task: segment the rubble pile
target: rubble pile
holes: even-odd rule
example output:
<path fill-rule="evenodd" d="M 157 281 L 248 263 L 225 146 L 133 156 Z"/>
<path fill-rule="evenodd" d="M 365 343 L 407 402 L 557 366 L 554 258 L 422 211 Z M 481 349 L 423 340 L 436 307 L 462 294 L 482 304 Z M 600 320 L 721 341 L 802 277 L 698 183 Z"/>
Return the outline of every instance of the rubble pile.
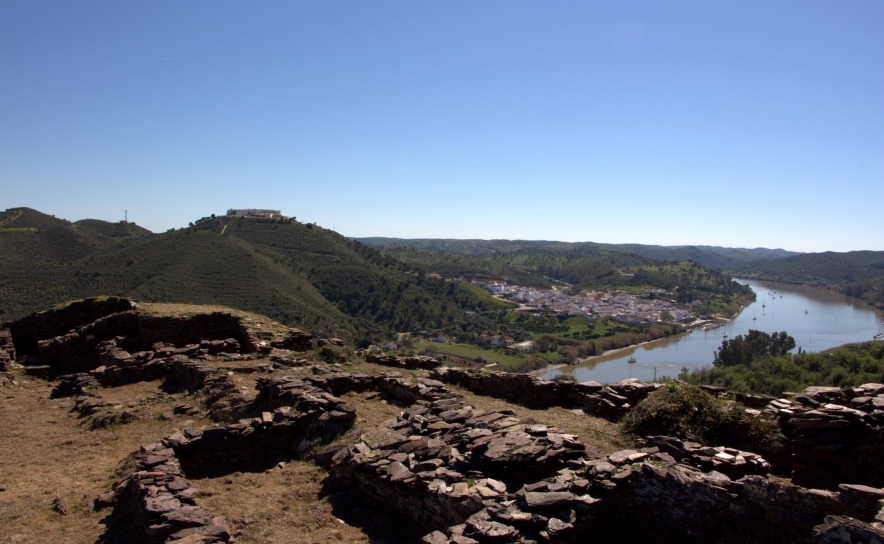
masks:
<path fill-rule="evenodd" d="M 774 399 L 764 409 L 764 413 L 778 418 L 783 434 L 787 437 L 791 455 L 793 483 L 810 487 L 834 489 L 841 483 L 853 483 L 877 486 L 884 486 L 884 420 L 884 384 L 868 383 L 855 388 L 811 387 L 793 399 Z"/>
<path fill-rule="evenodd" d="M 442 365 L 441 361 L 429 356 L 414 356 L 398 357 L 381 353 L 369 353 L 365 355 L 365 361 L 381 365 L 407 369 L 435 369 Z"/>
<path fill-rule="evenodd" d="M 567 381 L 555 381 L 543 380 L 531 375 L 491 371 L 481 371 L 457 368 L 438 368 L 431 375 L 442 381 L 459 385 L 478 393 L 515 400 L 520 403 L 539 407 L 560 406 L 581 408 L 589 415 L 616 420 L 624 416 L 628 410 L 662 385 L 651 383 L 643 383 L 636 379 L 629 379 L 605 386 L 593 381 L 578 383 Z"/>
<path fill-rule="evenodd" d="M 698 468 L 704 472 L 715 471 L 734 479 L 749 475 L 767 475 L 770 471 L 771 465 L 760 455 L 722 446 L 712 447 L 689 441 L 682 441 L 675 438 L 662 436 L 649 436 L 638 440 L 637 444 L 641 446 L 645 452 L 655 448 L 659 451 L 667 454 L 680 463 Z"/>

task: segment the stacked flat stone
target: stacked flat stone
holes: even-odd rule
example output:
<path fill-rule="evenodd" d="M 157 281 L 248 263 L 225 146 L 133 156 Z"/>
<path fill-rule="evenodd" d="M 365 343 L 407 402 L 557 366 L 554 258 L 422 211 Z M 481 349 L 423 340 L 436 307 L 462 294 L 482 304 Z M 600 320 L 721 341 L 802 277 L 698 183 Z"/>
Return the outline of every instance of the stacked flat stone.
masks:
<path fill-rule="evenodd" d="M 344 433 L 352 424 L 356 417 L 356 410 L 344 401 L 303 381 L 282 381 L 274 383 L 264 380 L 256 404 L 265 409 L 259 417 L 241 419 L 235 423 L 203 429 L 186 428 L 183 434 L 175 434 L 165 438 L 162 442 L 173 449 L 185 469 L 199 471 L 203 466 L 215 471 L 242 463 L 272 460 L 280 453 L 289 451 L 299 458 L 311 452 L 313 445 L 307 438 L 329 439 Z"/>
<path fill-rule="evenodd" d="M 457 384 L 477 393 L 512 399 L 520 403 L 534 406 L 547 407 L 553 406 L 578 407 L 588 414 L 615 420 L 620 419 L 635 405 L 662 385 L 653 383 L 643 383 L 636 379 L 629 379 L 605 386 L 594 381 L 580 383 L 543 380 L 532 375 L 456 368 L 438 368 L 432 375 L 443 382 Z"/>
<path fill-rule="evenodd" d="M 842 483 L 884 485 L 884 419 L 884 384 L 868 383 L 856 388 L 811 387 L 792 399 L 775 399 L 764 408 L 764 413 L 778 418 L 783 434 L 787 437 L 792 454 L 792 482 L 801 485 L 833 489 Z"/>
<path fill-rule="evenodd" d="M 264 377 L 258 378 L 256 387 L 259 392 L 257 400 L 259 406 L 269 409 L 284 405 L 290 405 L 292 399 L 303 391 L 321 390 L 336 395 L 342 395 L 352 392 L 379 391 L 385 393 L 402 402 L 431 401 L 454 396 L 441 382 L 426 378 L 411 379 L 394 374 L 376 376 L 343 372 L 330 372 L 328 367 L 314 366 L 313 371 L 319 373 L 312 376 L 296 376 Z"/>
<path fill-rule="evenodd" d="M 514 500 L 506 489 L 555 473 L 574 459 L 585 458 L 588 448 L 575 437 L 548 426 L 523 424 L 510 410 L 479 410 L 465 403 L 461 398 L 454 397 L 412 406 L 397 417 L 362 435 L 359 444 L 337 451 L 331 461 L 330 475 L 336 480 L 356 484 L 368 496 L 416 519 L 427 527 L 441 529 L 464 521 L 468 516 L 498 501 Z"/>
<path fill-rule="evenodd" d="M 109 297 L 105 299 L 91 298 L 70 304 L 63 308 L 49 310 L 32 314 L 16 321 L 4 324 L 3 327 L 9 329 L 19 355 L 29 355 L 36 356 L 40 355 L 38 343 L 42 340 L 51 339 L 66 334 L 72 330 L 90 323 L 105 316 L 137 309 L 136 303 L 128 299 L 116 297 Z"/>
<path fill-rule="evenodd" d="M 99 318 L 94 321 L 71 330 L 64 334 L 38 342 L 39 354 L 45 364 L 50 365 L 56 373 L 63 373 L 92 370 L 97 365 L 98 356 L 96 349 L 101 342 L 107 341 L 119 336 L 135 335 L 138 331 L 138 316 L 135 310 L 124 311 Z"/>
<path fill-rule="evenodd" d="M 284 337 L 275 339 L 271 341 L 271 347 L 279 349 L 283 349 L 300 352 L 309 350 L 313 348 L 313 343 L 314 336 L 310 333 L 302 331 L 298 329 L 290 329 Z"/>
<path fill-rule="evenodd" d="M 629 541 L 650 535 L 655 542 L 673 542 L 677 541 L 747 543 L 776 542 L 808 542 L 817 534 L 826 534 L 831 539 L 839 529 L 866 536 L 884 535 L 876 519 L 884 520 L 884 490 L 858 486 L 843 486 L 836 492 L 811 490 L 754 474 L 733 479 L 717 471 L 705 471 L 680 461 L 654 446 L 620 451 L 599 459 L 573 461 L 554 476 L 522 485 L 517 491 L 482 501 L 483 507 L 459 523 L 434 531 L 423 538 L 423 544 L 462 544 L 556 542 L 585 542 L 588 535 L 599 541 Z M 391 483 L 387 488 L 375 491 L 381 496 L 393 495 Z M 671 437 L 655 437 L 664 443 L 675 443 Z M 827 540 L 822 542 L 848 542 L 843 540 Z"/>
<path fill-rule="evenodd" d="M 373 353 L 365 354 L 366 361 L 372 363 L 387 366 L 408 369 L 435 369 L 442 365 L 441 361 L 433 357 L 425 356 L 416 356 L 398 357 L 391 355 Z"/>
<path fill-rule="evenodd" d="M 5 372 L 9 370 L 10 366 L 15 360 L 15 350 L 10 331 L 7 329 L 0 329 L 0 372 Z"/>
<path fill-rule="evenodd" d="M 257 336 L 238 316 L 221 312 L 188 316 L 153 316 L 138 313 L 136 304 L 131 300 L 111 297 L 105 300 L 89 299 L 71 304 L 65 308 L 38 313 L 7 324 L 13 342 L 20 354 L 39 358 L 50 370 L 42 374 L 53 375 L 90 371 L 99 366 L 121 366 L 148 361 L 139 360 L 138 353 L 155 354 L 159 357 L 177 354 L 207 358 L 212 355 L 223 354 L 230 356 L 253 354 L 259 351 Z M 162 356 L 156 353 L 163 350 L 171 352 Z M 184 351 L 177 351 L 183 346 L 187 346 Z"/>
<path fill-rule="evenodd" d="M 761 456 L 757 454 L 723 446 L 704 446 L 695 442 L 679 440 L 671 437 L 655 436 L 647 436 L 636 442 L 643 447 L 642 452 L 650 452 L 654 450 L 665 453 L 671 456 L 677 461 L 700 469 L 704 472 L 716 471 L 724 474 L 733 479 L 737 479 L 749 475 L 767 475 L 771 469 L 771 465 Z"/>
<path fill-rule="evenodd" d="M 280 366 L 287 367 L 297 367 L 310 366 L 312 363 L 307 360 L 308 359 L 286 357 L 281 355 L 275 354 L 270 356 L 270 360 Z"/>
<path fill-rule="evenodd" d="M 118 501 L 134 504 L 145 530 L 148 544 L 170 544 L 230 542 L 232 538 L 225 520 L 195 505 L 194 500 L 200 493 L 183 478 L 174 450 L 162 445 L 145 446 L 133 456 L 139 470 L 117 486 Z"/>

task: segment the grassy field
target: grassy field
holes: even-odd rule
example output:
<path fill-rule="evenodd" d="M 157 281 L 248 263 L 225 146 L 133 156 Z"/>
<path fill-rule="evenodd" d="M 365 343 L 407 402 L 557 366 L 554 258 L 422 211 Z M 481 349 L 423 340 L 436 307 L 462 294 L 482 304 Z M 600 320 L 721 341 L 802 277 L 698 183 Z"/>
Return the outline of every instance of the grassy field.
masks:
<path fill-rule="evenodd" d="M 423 340 L 414 346 L 417 351 L 427 351 L 431 353 L 435 353 L 454 356 L 472 360 L 478 362 L 480 358 L 486 364 L 495 363 L 505 366 L 509 364 L 517 363 L 523 357 L 513 354 L 503 353 L 502 351 L 487 349 L 476 346 L 465 344 L 459 344 L 439 343 Z"/>

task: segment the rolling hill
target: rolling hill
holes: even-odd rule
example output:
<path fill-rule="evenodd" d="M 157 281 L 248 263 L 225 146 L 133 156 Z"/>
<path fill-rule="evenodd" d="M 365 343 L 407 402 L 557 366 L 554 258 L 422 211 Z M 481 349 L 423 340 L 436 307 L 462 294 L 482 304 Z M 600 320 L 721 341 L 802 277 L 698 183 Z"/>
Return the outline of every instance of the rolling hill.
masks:
<path fill-rule="evenodd" d="M 263 314 L 286 324 L 362 342 L 381 339 L 393 331 L 409 331 L 482 321 L 465 310 L 482 311 L 507 306 L 487 293 L 426 276 L 422 272 L 366 246 L 331 231 L 295 222 L 218 217 L 200 219 L 194 226 L 156 235 L 136 227 L 91 220 L 69 223 L 24 207 L 0 214 L 0 299 L 0 320 L 13 319 L 67 300 L 100 295 L 122 295 L 146 301 L 224 305 Z"/>
<path fill-rule="evenodd" d="M 880 308 L 884 308 L 884 251 L 855 251 L 843 253 L 829 252 L 803 254 L 774 260 L 756 261 L 747 264 L 739 273 L 743 276 L 785 282 L 807 284 L 838 291 L 850 296 L 862 299 Z"/>
<path fill-rule="evenodd" d="M 539 288 L 548 288 L 554 285 L 576 291 L 583 289 L 619 289 L 640 293 L 642 288 L 652 287 L 674 291 L 680 302 L 690 302 L 697 299 L 707 302 L 714 311 L 733 313 L 746 298 L 751 296 L 751 290 L 733 281 L 713 268 L 702 266 L 695 262 L 672 262 L 656 260 L 617 248 L 593 243 L 569 244 L 557 242 L 454 240 L 420 240 L 410 245 L 394 244 L 381 246 L 383 253 L 414 266 L 447 277 L 488 277 Z"/>
<path fill-rule="evenodd" d="M 402 246 L 420 250 L 474 257 L 485 257 L 499 253 L 527 250 L 540 250 L 554 252 L 565 252 L 588 248 L 594 249 L 629 253 L 659 261 L 682 262 L 691 260 L 703 266 L 720 270 L 733 270 L 752 261 L 781 258 L 800 254 L 782 249 L 754 248 L 728 248 L 717 246 L 667 246 L 636 244 L 605 244 L 589 242 L 565 242 L 538 240 L 532 241 L 523 240 L 435 239 L 407 239 L 375 237 L 357 238 L 364 244 L 376 247 Z"/>

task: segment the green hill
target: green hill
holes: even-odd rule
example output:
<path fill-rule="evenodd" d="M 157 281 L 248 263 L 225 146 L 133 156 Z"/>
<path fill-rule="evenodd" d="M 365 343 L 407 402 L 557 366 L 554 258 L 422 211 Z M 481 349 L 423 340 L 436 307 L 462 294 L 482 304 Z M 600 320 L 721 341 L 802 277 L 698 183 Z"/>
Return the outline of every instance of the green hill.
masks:
<path fill-rule="evenodd" d="M 124 222 L 112 223 L 99 220 L 87 219 L 75 222 L 74 226 L 82 232 L 87 232 L 95 236 L 106 239 L 116 239 L 130 237 L 139 237 L 152 236 L 152 232 L 133 223 Z"/>
<path fill-rule="evenodd" d="M 746 263 L 757 260 L 781 258 L 799 254 L 781 249 L 755 248 L 728 248 L 717 246 L 667 246 L 636 244 L 604 244 L 589 242 L 579 242 L 575 243 L 539 240 L 531 241 L 524 240 L 434 239 L 408 239 L 373 237 L 357 239 L 365 244 L 377 247 L 399 246 L 440 253 L 476 257 L 485 257 L 504 252 L 513 252 L 525 250 L 541 250 L 553 252 L 569 252 L 587 248 L 619 252 L 625 252 L 660 261 L 682 262 L 691 260 L 703 266 L 723 270 L 732 270 Z"/>
<path fill-rule="evenodd" d="M 482 321 L 464 310 L 483 311 L 507 306 L 485 292 L 426 276 L 420 271 L 364 245 L 313 225 L 257 219 L 203 218 L 191 227 L 156 235 L 130 224 L 114 224 L 91 220 L 68 223 L 28 209 L 8 210 L 2 216 L 0 267 L 0 320 L 13 319 L 67 300 L 100 295 L 123 295 L 146 301 L 223 305 L 265 315 L 289 325 L 361 341 L 380 340 L 393 331 L 414 331 Z"/>
<path fill-rule="evenodd" d="M 712 268 L 702 266 L 695 262 L 668 262 L 655 260 L 616 248 L 592 243 L 572 244 L 553 242 L 454 240 L 420 240 L 412 245 L 393 244 L 382 247 L 383 253 L 421 269 L 448 277 L 488 277 L 526 286 L 545 288 L 555 285 L 577 291 L 584 289 L 621 289 L 637 294 L 644 288 L 660 288 L 675 292 L 679 302 L 690 302 L 700 298 L 712 312 L 732 313 L 752 294 L 749 288 L 738 284 Z"/>
<path fill-rule="evenodd" d="M 748 264 L 739 274 L 748 277 L 793 283 L 807 284 L 839 291 L 847 295 L 862 299 L 880 308 L 884 308 L 884 251 L 856 251 L 841 253 L 831 252 L 803 254 L 776 260 L 756 261 Z"/>

